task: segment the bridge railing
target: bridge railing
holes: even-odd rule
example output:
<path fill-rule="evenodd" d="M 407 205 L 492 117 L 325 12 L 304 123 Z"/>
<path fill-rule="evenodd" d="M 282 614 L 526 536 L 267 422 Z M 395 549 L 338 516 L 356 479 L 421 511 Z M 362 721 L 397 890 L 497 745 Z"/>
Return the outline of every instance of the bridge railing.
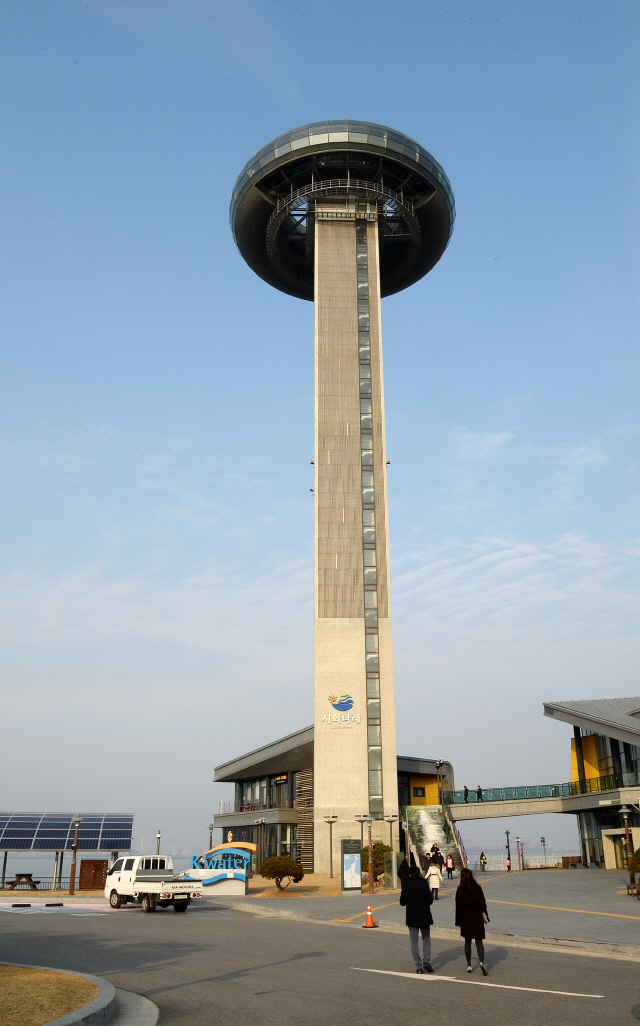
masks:
<path fill-rule="evenodd" d="M 482 789 L 469 790 L 466 798 L 464 791 L 444 791 L 442 795 L 443 802 L 449 805 L 469 803 L 552 798 L 568 797 L 611 790 L 623 787 L 640 786 L 640 773 L 623 773 L 605 775 L 587 779 L 583 781 L 574 781 L 557 784 L 536 785 Z"/>

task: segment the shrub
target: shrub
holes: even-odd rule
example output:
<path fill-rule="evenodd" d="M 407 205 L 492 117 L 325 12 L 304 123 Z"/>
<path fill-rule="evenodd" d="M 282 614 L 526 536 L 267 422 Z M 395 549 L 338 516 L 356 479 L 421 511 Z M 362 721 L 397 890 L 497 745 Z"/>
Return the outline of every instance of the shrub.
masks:
<path fill-rule="evenodd" d="M 382 842 L 375 842 L 372 847 L 373 875 L 375 881 L 384 874 L 384 857 L 385 853 L 394 850 L 390 847 Z M 362 848 L 361 855 L 361 862 L 363 871 L 367 872 L 369 853 L 368 844 Z"/>
<path fill-rule="evenodd" d="M 632 857 L 629 861 L 628 869 L 630 873 L 636 874 L 640 873 L 640 848 L 634 852 Z"/>
<path fill-rule="evenodd" d="M 300 882 L 304 876 L 304 872 L 300 864 L 289 857 L 285 856 L 267 858 L 260 868 L 259 873 L 264 879 L 274 880 L 278 889 L 283 890 L 292 882 Z M 283 879 L 288 879 L 288 883 L 283 888 L 282 883 Z"/>

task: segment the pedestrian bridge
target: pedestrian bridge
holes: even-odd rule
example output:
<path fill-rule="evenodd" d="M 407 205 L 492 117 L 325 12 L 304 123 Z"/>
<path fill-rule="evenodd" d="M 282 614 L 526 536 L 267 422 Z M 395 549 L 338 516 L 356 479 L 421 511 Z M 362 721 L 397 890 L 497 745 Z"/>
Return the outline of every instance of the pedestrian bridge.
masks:
<path fill-rule="evenodd" d="M 549 813 L 577 813 L 596 809 L 607 805 L 618 806 L 623 804 L 640 805 L 640 781 L 636 774 L 614 774 L 581 781 L 576 781 L 558 784 L 482 789 L 482 799 L 474 791 L 470 791 L 465 802 L 464 791 L 444 791 L 442 798 L 453 821 L 461 821 Z"/>

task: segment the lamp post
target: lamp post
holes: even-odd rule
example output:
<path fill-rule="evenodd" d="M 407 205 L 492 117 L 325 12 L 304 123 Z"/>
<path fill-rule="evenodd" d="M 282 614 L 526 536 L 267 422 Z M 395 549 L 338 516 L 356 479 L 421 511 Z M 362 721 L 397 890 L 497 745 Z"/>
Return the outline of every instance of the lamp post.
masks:
<path fill-rule="evenodd" d="M 366 819 L 368 826 L 368 893 L 373 895 L 374 891 L 373 869 L 372 844 L 372 822 L 374 818 L 372 815 L 368 815 Z"/>
<path fill-rule="evenodd" d="M 361 835 L 360 839 L 361 843 L 360 845 L 361 849 L 364 847 L 364 834 L 363 832 L 364 828 L 364 824 L 367 819 L 367 815 L 361 816 L 356 816 L 356 821 L 360 823 L 360 827 Z"/>
<path fill-rule="evenodd" d="M 209 850 L 211 850 L 213 846 L 212 841 L 212 835 L 214 827 L 214 823 L 210 823 L 208 827 L 209 831 Z"/>
<path fill-rule="evenodd" d="M 438 804 L 441 805 L 442 803 L 442 772 L 443 760 L 439 758 L 435 763 L 437 778 Z"/>
<path fill-rule="evenodd" d="M 543 836 L 541 836 L 541 844 L 543 848 L 544 865 L 546 869 L 546 838 Z"/>
<path fill-rule="evenodd" d="M 628 862 L 629 864 L 633 856 L 633 850 L 631 840 L 628 820 L 629 820 L 629 810 L 626 805 L 623 805 L 619 811 L 623 818 L 625 831 Z M 635 874 L 630 870 L 629 870 L 631 886 L 635 884 Z"/>
<path fill-rule="evenodd" d="M 76 858 L 78 839 L 78 833 L 80 824 L 83 820 L 83 817 L 76 815 L 73 819 L 73 823 L 75 828 L 74 839 L 72 846 L 72 861 L 70 873 L 69 892 L 69 896 L 73 896 L 75 891 Z"/>
<path fill-rule="evenodd" d="M 507 841 L 506 845 L 508 862 L 507 871 L 511 871 L 511 866 L 510 843 L 509 839 L 510 837 L 510 831 L 506 829 L 505 833 Z"/>
<path fill-rule="evenodd" d="M 330 849 L 329 853 L 330 857 L 330 873 L 329 875 L 332 880 L 333 876 L 333 858 L 332 835 L 332 831 L 333 825 L 338 819 L 337 815 L 331 815 L 323 817 L 329 826 L 330 842 Z"/>
<path fill-rule="evenodd" d="M 257 843 L 256 858 L 256 870 L 258 873 L 263 862 L 264 846 L 264 826 L 266 822 L 265 818 L 255 819 L 257 837 L 256 838 Z"/>
<path fill-rule="evenodd" d="M 389 823 L 390 831 L 390 846 L 393 851 L 393 824 L 398 820 L 398 816 L 396 814 L 384 817 L 385 822 Z"/>
<path fill-rule="evenodd" d="M 410 849 L 409 828 L 408 819 L 404 819 L 402 823 L 402 828 L 404 833 L 405 843 L 405 858 L 410 865 Z"/>
<path fill-rule="evenodd" d="M 161 832 L 159 828 L 156 837 L 156 843 L 157 841 L 156 850 L 156 855 L 159 855 L 160 851 Z"/>
<path fill-rule="evenodd" d="M 516 840 L 517 851 L 518 867 L 519 871 L 521 869 L 520 858 L 520 837 L 516 835 L 515 842 Z"/>

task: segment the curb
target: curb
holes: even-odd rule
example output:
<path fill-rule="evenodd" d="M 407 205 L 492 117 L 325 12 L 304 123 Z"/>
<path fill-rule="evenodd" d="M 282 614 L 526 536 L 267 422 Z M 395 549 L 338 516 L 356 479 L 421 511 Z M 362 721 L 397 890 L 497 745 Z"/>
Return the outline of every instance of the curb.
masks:
<path fill-rule="evenodd" d="M 485 944 L 499 944 L 505 946 L 547 951 L 552 950 L 565 954 L 574 954 L 636 961 L 640 960 L 640 945 L 630 945 L 576 940 L 568 938 L 553 938 L 497 933 L 487 933 L 485 940 Z M 323 920 L 311 919 L 293 912 L 262 908 L 236 903 L 225 903 L 225 907 L 268 918 L 279 918 L 324 925 L 360 928 L 361 924 L 339 922 L 335 920 Z M 430 935 L 434 938 L 461 941 L 458 929 L 432 926 Z M 379 926 L 382 931 L 404 934 L 407 927 L 401 924 L 379 922 Z"/>
<path fill-rule="evenodd" d="M 46 1026 L 105 1026 L 112 1021 L 116 1010 L 116 989 L 112 984 L 101 978 L 85 973 L 52 967 L 38 966 L 2 961 L 0 964 L 58 972 L 81 977 L 98 986 L 98 993 L 92 1001 L 78 1010 L 54 1021 Z"/>
<path fill-rule="evenodd" d="M 155 1026 L 160 1014 L 158 1006 L 143 996 L 117 987 L 116 992 L 116 1005 L 114 1017 L 111 1021 L 111 1026 Z"/>

